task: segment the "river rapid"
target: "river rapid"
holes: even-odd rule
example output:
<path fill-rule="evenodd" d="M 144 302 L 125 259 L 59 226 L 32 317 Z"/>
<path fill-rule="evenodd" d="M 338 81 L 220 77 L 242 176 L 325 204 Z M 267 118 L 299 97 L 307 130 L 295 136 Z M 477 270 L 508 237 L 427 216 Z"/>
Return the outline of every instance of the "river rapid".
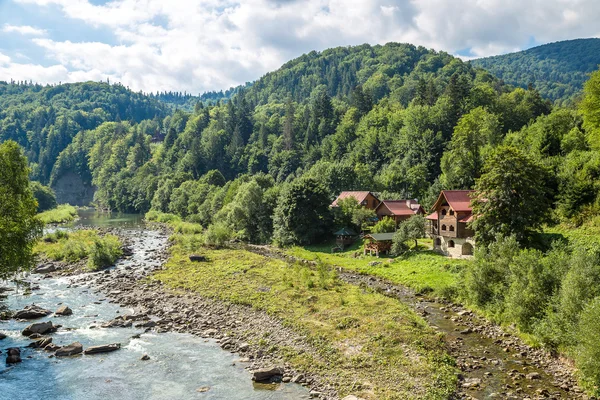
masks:
<path fill-rule="evenodd" d="M 54 399 L 58 400 L 119 399 L 219 399 L 284 400 L 308 398 L 308 390 L 297 384 L 253 385 L 250 374 L 237 361 L 239 356 L 222 350 L 216 342 L 188 334 L 144 332 L 143 328 L 100 328 L 101 324 L 121 315 L 132 314 L 134 310 L 122 307 L 107 300 L 103 293 L 97 293 L 78 276 L 71 277 L 45 278 L 37 273 L 25 277 L 33 290 L 9 285 L 10 290 L 2 303 L 11 310 L 18 310 L 33 303 L 54 312 L 61 305 L 68 305 L 73 311 L 72 316 L 50 316 L 32 321 L 0 320 L 0 332 L 8 337 L 0 341 L 0 398 L 15 400 Z M 102 215 L 90 210 L 80 211 L 80 219 L 66 229 L 84 227 L 112 227 L 128 238 L 133 254 L 129 257 L 119 261 L 114 268 L 140 269 L 156 267 L 161 261 L 156 255 L 167 245 L 167 236 L 161 232 L 146 229 L 140 215 Z M 78 341 L 85 347 L 120 342 L 121 349 L 111 353 L 57 358 L 42 350 L 25 348 L 32 341 L 20 333 L 29 323 L 48 320 L 63 327 L 51 335 L 55 344 L 62 346 Z M 20 347 L 23 361 L 15 366 L 4 366 L 6 350 L 11 347 Z M 141 361 L 143 354 L 150 356 L 149 360 Z"/>

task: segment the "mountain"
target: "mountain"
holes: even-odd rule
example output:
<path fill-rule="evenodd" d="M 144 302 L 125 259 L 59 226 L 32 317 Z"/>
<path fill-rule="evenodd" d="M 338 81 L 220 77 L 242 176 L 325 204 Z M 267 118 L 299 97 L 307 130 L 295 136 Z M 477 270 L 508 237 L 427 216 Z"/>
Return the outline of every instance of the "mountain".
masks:
<path fill-rule="evenodd" d="M 157 100 L 143 94 L 134 92 L 119 84 L 110 85 L 103 82 L 88 82 L 53 85 L 42 85 L 24 82 L 0 82 L 0 142 L 13 139 L 24 148 L 32 169 L 31 177 L 44 183 L 48 182 L 52 168 L 60 152 L 70 144 L 74 136 L 80 131 L 93 129 L 107 121 L 129 121 L 136 123 L 157 117 L 163 119 L 168 113 L 167 107 Z"/>
<path fill-rule="evenodd" d="M 469 63 L 475 66 L 483 68 L 508 83 L 525 88 L 531 84 L 545 97 L 559 103 L 569 104 L 580 95 L 584 83 L 589 78 L 589 74 L 597 69 L 600 63 L 600 39 L 592 38 L 561 41 L 543 45 L 519 52 L 473 60 Z"/>

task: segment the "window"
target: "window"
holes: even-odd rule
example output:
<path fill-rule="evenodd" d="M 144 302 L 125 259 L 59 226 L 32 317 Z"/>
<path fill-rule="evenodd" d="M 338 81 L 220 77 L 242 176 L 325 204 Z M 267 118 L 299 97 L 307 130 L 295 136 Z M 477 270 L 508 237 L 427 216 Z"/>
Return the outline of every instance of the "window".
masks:
<path fill-rule="evenodd" d="M 452 217 L 454 214 L 454 210 L 451 209 L 449 212 L 449 213 Z"/>
<path fill-rule="evenodd" d="M 441 214 L 443 215 L 441 216 L 445 216 L 447 213 L 446 209 L 442 209 Z"/>
<path fill-rule="evenodd" d="M 437 246 L 441 246 L 441 240 L 440 238 L 436 238 L 435 241 L 435 245 Z"/>
<path fill-rule="evenodd" d="M 454 248 L 455 246 L 455 244 L 453 240 L 450 240 L 448 243 L 448 247 L 450 248 Z"/>
<path fill-rule="evenodd" d="M 444 231 L 446 231 L 447 227 L 446 229 L 446 225 L 442 225 L 441 229 Z"/>
<path fill-rule="evenodd" d="M 454 232 L 455 229 L 454 226 L 450 225 L 449 227 L 449 231 Z"/>

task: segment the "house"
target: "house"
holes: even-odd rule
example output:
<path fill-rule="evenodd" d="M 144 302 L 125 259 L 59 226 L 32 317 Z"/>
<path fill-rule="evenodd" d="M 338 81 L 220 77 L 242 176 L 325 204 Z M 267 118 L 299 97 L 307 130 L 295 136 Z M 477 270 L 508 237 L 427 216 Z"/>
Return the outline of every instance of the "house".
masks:
<path fill-rule="evenodd" d="M 380 203 L 375 210 L 378 218 L 380 220 L 387 216 L 395 220 L 396 225 L 416 214 L 424 215 L 425 213 L 423 207 L 414 199 L 409 199 L 407 200 L 385 200 Z"/>
<path fill-rule="evenodd" d="M 334 201 L 331 205 L 331 207 L 338 207 L 338 201 L 351 197 L 355 198 L 360 205 L 366 208 L 374 210 L 376 209 L 380 202 L 378 198 L 370 191 L 343 191 Z"/>
<path fill-rule="evenodd" d="M 433 212 L 425 218 L 430 221 L 430 235 L 433 239 L 434 243 L 434 249 L 441 252 L 446 255 L 453 257 L 472 256 L 475 244 L 474 237 L 474 231 L 469 228 L 469 224 L 473 219 L 471 204 L 471 198 L 472 190 L 443 190 L 432 208 Z"/>

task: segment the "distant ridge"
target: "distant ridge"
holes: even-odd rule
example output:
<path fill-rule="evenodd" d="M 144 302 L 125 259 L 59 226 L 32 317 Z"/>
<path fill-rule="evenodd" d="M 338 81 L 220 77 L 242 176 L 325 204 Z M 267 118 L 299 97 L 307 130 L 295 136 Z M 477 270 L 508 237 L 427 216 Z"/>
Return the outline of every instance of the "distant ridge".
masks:
<path fill-rule="evenodd" d="M 485 69 L 506 82 L 517 86 L 526 87 L 531 83 L 543 96 L 561 104 L 568 104 L 573 102 L 581 92 L 584 83 L 588 78 L 590 73 L 598 68 L 600 61 L 600 39 L 594 38 L 554 42 L 518 52 L 472 60 L 471 64 Z"/>

